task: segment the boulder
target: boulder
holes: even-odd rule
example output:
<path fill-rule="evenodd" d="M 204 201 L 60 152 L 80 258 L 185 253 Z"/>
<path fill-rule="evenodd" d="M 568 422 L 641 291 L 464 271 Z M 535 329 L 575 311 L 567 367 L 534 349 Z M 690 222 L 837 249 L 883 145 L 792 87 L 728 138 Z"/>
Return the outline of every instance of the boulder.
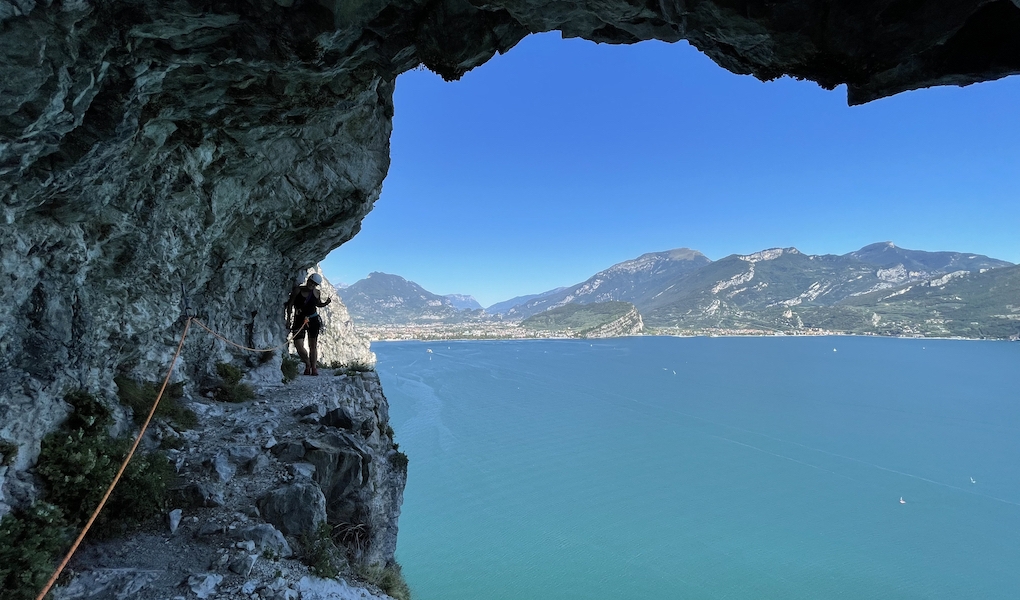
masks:
<path fill-rule="evenodd" d="M 326 521 L 326 500 L 318 485 L 310 482 L 298 482 L 275 489 L 264 496 L 258 502 L 258 508 L 265 519 L 285 534 L 299 536 L 303 534 L 314 535 L 320 524 Z"/>

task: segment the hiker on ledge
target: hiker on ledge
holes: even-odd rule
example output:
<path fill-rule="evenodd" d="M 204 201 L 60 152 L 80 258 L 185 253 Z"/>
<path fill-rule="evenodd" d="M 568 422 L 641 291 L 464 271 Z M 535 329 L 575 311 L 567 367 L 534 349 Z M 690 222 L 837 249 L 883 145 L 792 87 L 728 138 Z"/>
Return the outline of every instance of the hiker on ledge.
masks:
<path fill-rule="evenodd" d="M 317 368 L 317 339 L 322 326 L 322 322 L 317 311 L 319 307 L 323 307 L 331 303 L 331 297 L 321 302 L 321 294 L 318 288 L 322 281 L 322 276 L 314 272 L 308 278 L 304 285 L 296 287 L 286 305 L 286 317 L 290 330 L 295 333 L 293 341 L 299 356 L 306 365 L 304 375 L 319 375 Z M 305 349 L 304 340 L 306 333 L 308 338 L 308 350 Z"/>

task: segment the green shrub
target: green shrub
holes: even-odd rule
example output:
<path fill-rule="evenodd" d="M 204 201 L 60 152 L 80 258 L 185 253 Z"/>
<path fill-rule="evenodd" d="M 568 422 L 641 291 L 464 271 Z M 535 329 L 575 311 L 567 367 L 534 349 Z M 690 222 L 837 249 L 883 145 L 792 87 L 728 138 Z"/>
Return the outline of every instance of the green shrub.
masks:
<path fill-rule="evenodd" d="M 288 383 L 298 377 L 299 373 L 299 365 L 302 363 L 297 359 L 289 355 L 285 355 L 281 365 L 281 369 L 283 376 L 283 383 Z"/>
<path fill-rule="evenodd" d="M 112 438 L 106 433 L 111 417 L 109 411 L 90 395 L 76 391 L 65 398 L 75 409 L 62 428 L 44 437 L 36 471 L 45 486 L 47 500 L 61 509 L 73 525 L 82 525 L 98 504 L 117 471 L 133 440 L 126 437 Z M 102 537 L 120 533 L 131 526 L 135 526 L 166 509 L 167 490 L 176 475 L 164 454 L 156 452 L 148 455 L 135 454 L 91 531 Z"/>
<path fill-rule="evenodd" d="M 411 600 L 411 591 L 404 578 L 399 564 L 394 563 L 385 567 L 363 567 L 358 570 L 358 574 L 367 581 L 379 587 L 384 592 L 396 600 Z"/>
<path fill-rule="evenodd" d="M 244 374 L 241 369 L 228 363 L 220 363 L 216 365 L 217 373 L 224 382 L 213 392 L 216 400 L 227 402 L 238 403 L 248 401 L 254 399 L 255 395 L 254 389 L 250 385 L 239 383 Z"/>
<path fill-rule="evenodd" d="M 15 444 L 6 440 L 0 440 L 0 466 L 7 466 L 11 465 L 17 456 L 18 452 L 18 446 Z"/>
<path fill-rule="evenodd" d="M 311 571 L 317 576 L 330 579 L 338 577 L 345 564 L 343 554 L 332 538 L 330 525 L 326 522 L 322 522 L 314 534 L 305 534 L 301 536 L 302 562 L 309 566 Z"/>
<path fill-rule="evenodd" d="M 243 377 L 244 373 L 243 370 L 236 366 L 229 363 L 219 362 L 216 366 L 217 374 L 222 378 L 224 382 L 233 385 L 237 385 Z"/>
<path fill-rule="evenodd" d="M 185 446 L 185 441 L 183 437 L 174 435 L 164 435 L 160 442 L 160 449 L 165 450 L 182 450 Z"/>
<path fill-rule="evenodd" d="M 151 382 L 140 382 L 122 375 L 113 378 L 118 387 L 118 396 L 122 404 L 131 408 L 136 424 L 141 425 L 144 421 L 159 391 L 159 385 Z M 154 416 L 168 420 L 180 429 L 190 429 L 195 427 L 198 423 L 197 415 L 190 409 L 182 405 L 180 401 L 183 396 L 184 382 L 178 382 L 167 386 Z"/>
<path fill-rule="evenodd" d="M 389 455 L 389 460 L 392 466 L 398 470 L 406 471 L 409 463 L 409 460 L 406 454 L 398 450 L 396 444 L 394 444 L 394 452 Z"/>
<path fill-rule="evenodd" d="M 0 589 L 5 600 L 31 600 L 39 593 L 52 573 L 60 556 L 68 549 L 74 530 L 69 526 L 60 508 L 44 502 L 38 502 L 25 510 L 10 514 L 0 521 Z"/>
<path fill-rule="evenodd" d="M 352 375 L 358 373 L 370 372 L 374 370 L 373 367 L 359 361 L 353 361 L 349 363 L 342 363 L 338 361 L 334 361 L 331 365 L 335 375 Z"/>

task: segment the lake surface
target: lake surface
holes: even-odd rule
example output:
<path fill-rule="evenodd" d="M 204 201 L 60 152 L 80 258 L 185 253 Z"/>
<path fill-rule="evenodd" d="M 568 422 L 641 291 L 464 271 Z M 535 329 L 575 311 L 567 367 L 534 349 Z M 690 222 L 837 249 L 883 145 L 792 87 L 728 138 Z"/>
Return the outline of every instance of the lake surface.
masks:
<path fill-rule="evenodd" d="M 398 443 L 411 459 L 396 554 L 417 600 L 718 599 L 1016 599 L 1020 593 L 1020 343 L 859 338 L 648 338 L 589 341 L 390 342 L 373 344 Z"/>

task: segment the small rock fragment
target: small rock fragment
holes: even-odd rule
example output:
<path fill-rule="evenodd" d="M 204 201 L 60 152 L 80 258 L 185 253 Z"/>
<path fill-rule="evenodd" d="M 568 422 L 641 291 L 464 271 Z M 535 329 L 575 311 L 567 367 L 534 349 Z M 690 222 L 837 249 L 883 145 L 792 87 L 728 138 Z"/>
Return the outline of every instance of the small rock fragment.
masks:
<path fill-rule="evenodd" d="M 182 518 L 182 509 L 175 509 L 169 512 L 169 525 L 171 533 L 175 533 L 179 526 Z"/>
<path fill-rule="evenodd" d="M 223 524 L 207 521 L 201 525 L 197 533 L 199 537 L 203 536 L 214 535 L 225 533 L 226 528 Z"/>
<path fill-rule="evenodd" d="M 244 530 L 240 530 L 239 534 L 242 539 L 253 541 L 258 551 L 262 553 L 270 553 L 283 558 L 287 558 L 293 556 L 293 552 L 285 538 L 281 532 L 271 525 L 267 524 L 261 524 Z"/>
<path fill-rule="evenodd" d="M 223 581 L 223 576 L 213 573 L 206 573 L 192 575 L 187 579 L 187 584 L 191 590 L 198 598 L 203 599 L 211 597 L 215 593 L 217 586 Z"/>
<path fill-rule="evenodd" d="M 236 472 L 236 468 L 231 462 L 227 453 L 220 452 L 213 458 L 212 463 L 213 468 L 219 477 L 221 482 L 225 483 L 231 480 Z"/>
<path fill-rule="evenodd" d="M 273 452 L 280 461 L 287 462 L 295 462 L 299 460 L 304 456 L 305 450 L 304 445 L 298 442 L 291 441 L 278 444 L 274 447 Z"/>
<path fill-rule="evenodd" d="M 252 570 L 257 559 L 257 555 L 243 554 L 234 559 L 230 564 L 229 569 L 233 572 L 243 577 L 248 577 Z"/>
<path fill-rule="evenodd" d="M 315 473 L 316 467 L 312 463 L 297 462 L 290 465 L 291 473 L 295 478 L 311 479 Z"/>
<path fill-rule="evenodd" d="M 271 463 L 269 457 L 263 454 L 259 454 L 249 465 L 250 472 L 255 473 L 263 471 L 269 467 Z"/>
<path fill-rule="evenodd" d="M 184 488 L 182 492 L 184 499 L 194 506 L 209 507 L 218 507 L 224 505 L 224 492 L 222 487 L 208 483 L 192 483 Z"/>

